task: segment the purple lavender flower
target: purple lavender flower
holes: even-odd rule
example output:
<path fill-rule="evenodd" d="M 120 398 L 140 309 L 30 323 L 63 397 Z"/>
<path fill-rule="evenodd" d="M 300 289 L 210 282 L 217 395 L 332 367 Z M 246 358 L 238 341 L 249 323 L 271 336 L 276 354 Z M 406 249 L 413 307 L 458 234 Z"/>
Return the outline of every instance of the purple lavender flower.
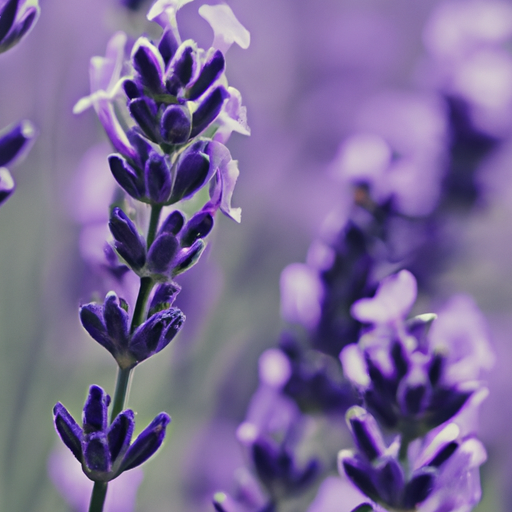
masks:
<path fill-rule="evenodd" d="M 123 472 L 141 465 L 155 453 L 163 442 L 167 425 L 170 421 L 170 417 L 165 413 L 160 413 L 139 435 L 132 444 L 131 440 L 135 426 L 133 410 L 122 411 L 109 427 L 107 423 L 107 410 L 110 403 L 110 397 L 98 386 L 92 385 L 89 390 L 89 394 L 83 409 L 83 427 L 79 426 L 61 403 L 57 403 L 54 409 L 54 415 L 55 427 L 62 440 L 81 464 L 84 472 L 91 480 L 99 482 L 107 482 L 117 477 Z"/>
<path fill-rule="evenodd" d="M 181 329 L 185 320 L 185 316 L 179 309 L 170 307 L 179 287 L 169 285 L 165 290 L 159 289 L 157 293 L 159 298 L 154 300 L 149 318 L 140 325 L 134 332 L 130 333 L 128 306 L 124 300 L 117 297 L 114 292 L 110 292 L 105 298 L 104 304 L 101 306 L 96 303 L 85 304 L 80 309 L 80 321 L 91 337 L 110 352 L 122 369 L 132 368 L 144 360 L 159 352 L 168 345 Z M 163 304 L 169 307 L 161 309 Z"/>
<path fill-rule="evenodd" d="M 38 0 L 9 0 L 0 8 L 0 53 L 4 52 L 18 43 L 28 34 L 33 27 L 39 15 L 40 11 Z"/>
<path fill-rule="evenodd" d="M 157 45 L 144 36 L 137 39 L 130 53 L 131 69 L 123 77 L 125 34 L 117 33 L 109 42 L 105 59 L 97 57 L 91 60 L 91 95 L 82 99 L 75 105 L 74 112 L 79 113 L 93 105 L 114 147 L 120 154 L 112 155 L 109 159 L 112 174 L 121 187 L 131 196 L 140 201 L 159 206 L 168 205 L 190 197 L 209 182 L 210 198 L 208 207 L 222 212 L 239 222 L 241 210 L 231 207 L 231 199 L 238 174 L 237 164 L 223 145 L 232 131 L 249 134 L 239 92 L 226 85 L 224 54 L 219 49 L 201 52 L 193 40 L 181 41 L 176 25 L 176 12 L 187 2 L 170 0 L 155 3 L 147 17 L 163 26 L 165 32 Z M 227 6 L 214 6 L 212 12 L 222 11 L 215 27 L 223 25 L 228 39 L 247 47 L 249 42 L 248 32 L 238 23 Z M 123 130 L 113 106 L 124 95 L 127 109 L 132 121 L 127 132 Z M 222 131 L 219 140 L 212 140 L 218 130 Z"/>
<path fill-rule="evenodd" d="M 461 410 L 473 393 L 483 386 L 476 379 L 479 375 L 479 371 L 466 374 L 457 371 L 456 367 L 460 354 L 449 355 L 450 336 L 455 343 L 463 343 L 476 347 L 483 341 L 487 347 L 486 338 L 481 336 L 482 329 L 471 334 L 472 330 L 458 327 L 457 334 L 451 334 L 449 330 L 454 325 L 447 319 L 444 323 L 448 326 L 439 328 L 435 347 L 427 333 L 436 315 L 422 315 L 405 322 L 405 318 L 416 297 L 416 282 L 412 274 L 405 270 L 383 280 L 374 297 L 357 301 L 352 308 L 353 315 L 362 322 L 373 325 L 362 337 L 358 346 L 352 345 L 345 348 L 340 355 L 346 376 L 360 389 L 366 405 L 386 427 L 399 430 L 411 441 L 451 418 Z M 468 361 L 472 358 L 470 351 L 465 351 Z M 459 378 L 449 378 L 450 373 Z"/>
<path fill-rule="evenodd" d="M 403 458 L 401 442 L 399 438 L 387 448 L 373 416 L 360 406 L 354 406 L 347 413 L 347 421 L 358 450 L 357 454 L 347 450 L 342 450 L 339 455 L 339 471 L 347 476 L 349 480 L 374 502 L 399 510 L 414 510 L 431 495 L 435 488 L 442 469 L 458 450 L 460 443 L 456 440 L 460 429 L 455 424 L 451 424 L 440 431 L 412 464 L 412 472 L 407 476 L 397 457 Z"/>

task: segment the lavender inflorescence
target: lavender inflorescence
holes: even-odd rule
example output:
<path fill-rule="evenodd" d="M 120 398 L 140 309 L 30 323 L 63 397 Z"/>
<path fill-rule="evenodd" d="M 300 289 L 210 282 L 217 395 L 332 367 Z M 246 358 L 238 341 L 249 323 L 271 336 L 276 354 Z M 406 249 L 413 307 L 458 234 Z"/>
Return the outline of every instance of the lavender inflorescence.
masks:
<path fill-rule="evenodd" d="M 190 269 L 199 259 L 206 246 L 205 239 L 213 229 L 215 213 L 220 210 L 235 221 L 240 222 L 240 209 L 231 207 L 231 199 L 238 174 L 237 164 L 224 144 L 234 130 L 249 135 L 239 91 L 227 85 L 224 53 L 235 39 L 247 48 L 249 35 L 226 6 L 211 7 L 200 13 L 211 22 L 219 48 L 200 49 L 193 40 L 182 41 L 177 28 L 176 12 L 189 1 L 159 0 L 149 10 L 148 19 L 161 25 L 162 37 L 155 43 L 143 36 L 135 40 L 127 62 L 125 58 L 126 34 L 118 32 L 109 41 L 105 58 L 96 57 L 90 62 L 91 95 L 80 100 L 74 108 L 76 114 L 93 105 L 116 152 L 108 157 L 109 168 L 125 195 L 112 205 L 108 226 L 114 241 L 106 252 L 106 266 L 121 280 L 130 270 L 140 278 L 140 290 L 134 307 L 113 291 L 107 294 L 102 305 L 94 302 L 80 306 L 80 321 L 89 335 L 113 356 L 118 366 L 118 379 L 109 422 L 106 414 L 111 399 L 99 386 L 91 386 L 84 410 L 82 429 L 61 404 L 56 404 L 54 411 L 56 429 L 64 443 L 81 463 L 86 476 L 96 482 L 91 500 L 90 510 L 102 510 L 107 483 L 125 471 L 144 463 L 162 444 L 170 417 L 161 412 L 130 446 L 134 425 L 133 411 L 124 409 L 130 375 L 135 366 L 164 349 L 179 332 L 185 322 L 185 315 L 172 305 L 181 288 L 173 279 Z M 178 209 L 168 211 L 163 209 L 194 197 L 196 211 L 188 218 Z M 145 231 L 138 225 L 135 213 L 145 203 L 151 210 L 149 224 Z M 198 209 L 198 192 L 208 186 L 208 200 Z M 161 223 L 159 218 L 164 210 L 168 213 Z M 223 22 L 228 15 L 230 23 Z"/>

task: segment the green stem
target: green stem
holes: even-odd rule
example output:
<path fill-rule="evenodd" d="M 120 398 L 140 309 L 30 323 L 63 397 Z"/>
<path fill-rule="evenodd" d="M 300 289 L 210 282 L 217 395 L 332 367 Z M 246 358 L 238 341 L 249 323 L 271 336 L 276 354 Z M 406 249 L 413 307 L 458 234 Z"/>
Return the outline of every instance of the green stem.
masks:
<path fill-rule="evenodd" d="M 143 323 L 145 319 L 146 307 L 147 302 L 150 293 L 153 287 L 154 283 L 150 277 L 141 277 L 139 292 L 136 303 L 133 315 L 130 331 L 132 335 L 136 328 Z"/>
<path fill-rule="evenodd" d="M 106 496 L 108 486 L 107 482 L 95 482 L 93 489 L 89 508 L 89 512 L 102 512 Z"/>
<path fill-rule="evenodd" d="M 149 250 L 155 238 L 156 233 L 162 208 L 162 205 L 152 205 L 151 210 L 150 222 L 149 225 L 147 239 L 147 249 Z"/>
<path fill-rule="evenodd" d="M 127 397 L 131 380 L 132 372 L 133 368 L 124 369 L 118 368 L 114 398 L 111 412 L 110 423 L 112 423 L 120 412 L 124 409 L 125 402 Z"/>

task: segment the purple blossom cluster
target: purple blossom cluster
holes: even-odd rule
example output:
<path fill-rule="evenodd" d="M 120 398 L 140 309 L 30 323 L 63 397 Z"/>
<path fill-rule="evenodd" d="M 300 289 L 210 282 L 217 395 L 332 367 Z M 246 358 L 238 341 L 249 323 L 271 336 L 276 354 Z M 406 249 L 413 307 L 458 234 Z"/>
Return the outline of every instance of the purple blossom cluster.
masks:
<path fill-rule="evenodd" d="M 60 402 L 54 408 L 55 427 L 62 440 L 81 464 L 85 475 L 94 482 L 89 511 L 103 511 L 109 481 L 142 464 L 155 453 L 163 442 L 170 417 L 161 412 L 131 445 L 135 413 L 125 407 L 131 373 L 138 364 L 163 350 L 181 330 L 186 316 L 171 304 L 182 288 L 173 279 L 197 263 L 206 246 L 206 239 L 213 227 L 217 210 L 240 223 L 240 208 L 231 207 L 231 199 L 239 170 L 225 144 L 233 131 L 249 135 L 239 91 L 228 85 L 225 73 L 225 53 L 234 42 L 245 48 L 249 45 L 249 34 L 226 5 L 201 7 L 198 12 L 213 26 L 214 40 L 210 49 L 204 50 L 192 39 L 182 41 L 176 22 L 176 11 L 192 0 L 158 0 L 149 10 L 147 18 L 161 26 L 161 37 L 155 42 L 144 36 L 139 37 L 126 55 L 127 35 L 118 31 L 107 43 L 106 57 L 93 57 L 90 66 L 91 94 L 75 104 L 74 114 L 93 106 L 116 152 L 107 157 L 111 173 L 120 188 L 111 207 L 108 225 L 113 241 L 106 249 L 104 265 L 121 281 L 129 274 L 137 276 L 140 284 L 136 302 L 131 305 L 114 291 L 108 292 L 102 304 L 91 302 L 80 307 L 80 320 L 88 334 L 113 356 L 119 368 L 110 420 L 106 417 L 111 398 L 100 386 L 91 385 L 83 412 L 83 427 L 79 425 Z M 187 208 L 189 218 L 179 209 L 166 209 L 173 204 L 183 208 L 183 201 L 193 201 L 193 206 Z M 147 207 L 150 211 L 148 226 L 140 224 Z"/>

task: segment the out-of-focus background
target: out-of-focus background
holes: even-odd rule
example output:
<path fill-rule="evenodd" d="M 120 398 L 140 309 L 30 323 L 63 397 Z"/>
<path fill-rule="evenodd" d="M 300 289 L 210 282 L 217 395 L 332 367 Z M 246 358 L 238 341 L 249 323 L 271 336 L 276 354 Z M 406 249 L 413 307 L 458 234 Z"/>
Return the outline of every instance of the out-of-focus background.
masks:
<path fill-rule="evenodd" d="M 404 146 L 425 144 L 425 153 L 442 152 L 447 114 L 440 90 L 465 98 L 477 129 L 499 142 L 475 172 L 480 194 L 474 206 L 446 227 L 453 240 L 453 251 L 436 277 L 424 307 L 436 307 L 454 293 L 470 292 L 487 317 L 497 357 L 495 367 L 488 377 L 490 395 L 481 410 L 481 435 L 490 456 L 482 471 L 484 497 L 479 512 L 509 510 L 512 474 L 511 400 L 512 264 L 512 17 L 509 3 L 481 2 L 497 8 L 482 11 L 474 1 L 342 0 L 230 0 L 229 5 L 251 33 L 250 49 L 230 48 L 227 61 L 229 83 L 241 91 L 252 132 L 250 139 L 234 134 L 228 145 L 241 170 L 233 203 L 244 211 L 241 225 L 218 216 L 216 230 L 200 263 L 178 282 L 184 287 L 178 302 L 188 317 L 185 328 L 171 346 L 136 370 L 130 400 L 140 430 L 159 412 L 165 410 L 174 418 L 163 451 L 145 466 L 135 511 L 212 510 L 207 498 L 212 491 L 229 487 L 233 471 L 244 462 L 234 434 L 257 383 L 257 356 L 275 344 L 283 325 L 279 313 L 279 275 L 288 263 L 305 260 L 308 247 L 329 213 L 340 206 L 346 195 L 333 170 L 339 146 L 359 130 L 380 132 L 404 141 Z M 41 133 L 26 159 L 11 170 L 18 188 L 0 212 L 0 511 L 71 511 L 51 481 L 62 454 L 52 423 L 52 408 L 58 400 L 79 418 L 89 384 L 96 383 L 113 393 L 116 365 L 109 354 L 85 334 L 78 321 L 78 305 L 109 289 L 91 273 L 91 262 L 102 247 L 95 245 L 94 226 L 104 224 L 113 183 L 105 159 L 109 151 L 103 131 L 92 110 L 76 117 L 70 113 L 75 102 L 89 93 L 88 70 L 90 57 L 104 54 L 107 40 L 117 30 L 124 30 L 133 38 L 153 28 L 144 20 L 149 1 L 140 11 L 130 12 L 116 0 L 41 0 L 41 16 L 32 33 L 19 46 L 0 56 L 0 126 L 26 118 L 33 120 Z M 178 16 L 181 33 L 208 47 L 213 37 L 209 25 L 197 15 L 198 0 L 184 6 Z M 437 173 L 434 156 L 424 168 L 426 184 Z"/>

